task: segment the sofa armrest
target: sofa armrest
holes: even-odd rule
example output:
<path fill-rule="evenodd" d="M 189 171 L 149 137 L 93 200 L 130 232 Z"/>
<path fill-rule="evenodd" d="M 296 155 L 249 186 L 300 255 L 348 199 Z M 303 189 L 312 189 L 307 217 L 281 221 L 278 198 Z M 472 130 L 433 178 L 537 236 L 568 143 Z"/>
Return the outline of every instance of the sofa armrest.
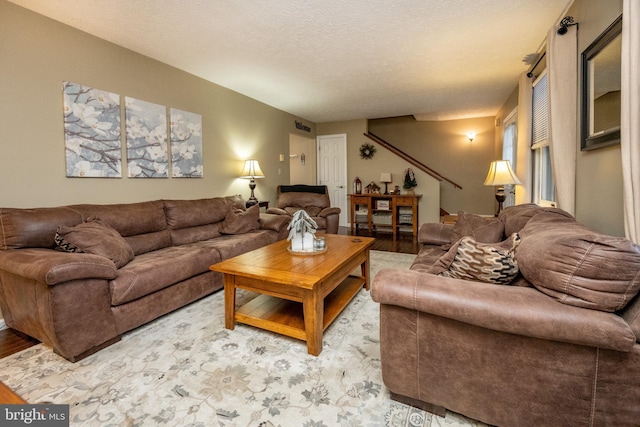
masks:
<path fill-rule="evenodd" d="M 453 243 L 450 241 L 454 227 L 454 224 L 432 223 L 425 223 L 420 227 L 418 235 L 418 242 L 422 244 L 435 245 L 443 245 Z"/>
<path fill-rule="evenodd" d="M 291 216 L 287 215 L 265 213 L 261 213 L 259 220 L 261 229 L 271 230 L 273 231 L 280 232 L 282 229 L 287 227 L 291 220 Z"/>
<path fill-rule="evenodd" d="M 266 210 L 267 215 L 268 214 L 281 215 L 285 215 L 291 217 L 291 216 L 288 212 L 283 209 L 277 208 L 270 208 Z"/>
<path fill-rule="evenodd" d="M 493 330 L 536 338 L 629 352 L 636 341 L 636 336 L 626 322 L 617 314 L 565 305 L 533 288 L 496 285 L 456 279 L 408 270 L 383 269 L 374 278 L 371 288 L 371 294 L 374 301 L 384 304 L 397 306 L 455 320 Z"/>
<path fill-rule="evenodd" d="M 328 207 L 323 209 L 318 213 L 318 217 L 327 217 L 330 215 L 338 215 L 341 213 L 341 209 L 337 207 Z"/>
<path fill-rule="evenodd" d="M 52 249 L 32 248 L 0 251 L 0 269 L 19 276 L 53 285 L 71 280 L 84 279 L 114 279 L 117 275 L 117 269 L 115 265 L 110 259 L 97 255 L 81 253 L 70 253 L 58 251 Z"/>

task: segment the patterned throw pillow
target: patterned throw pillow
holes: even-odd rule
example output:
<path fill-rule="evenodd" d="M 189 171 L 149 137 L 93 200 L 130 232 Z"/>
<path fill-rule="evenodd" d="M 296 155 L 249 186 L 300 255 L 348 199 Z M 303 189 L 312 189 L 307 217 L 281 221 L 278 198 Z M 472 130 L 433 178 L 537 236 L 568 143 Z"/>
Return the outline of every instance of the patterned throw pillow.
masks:
<path fill-rule="evenodd" d="M 455 255 L 447 269 L 438 273 L 443 276 L 467 280 L 472 280 L 495 284 L 505 285 L 511 283 L 519 271 L 518 265 L 513 252 L 520 242 L 519 234 L 515 233 L 499 244 L 488 244 L 480 243 L 469 237 L 463 237 L 456 246 L 452 247 L 451 251 L 455 250 Z"/>

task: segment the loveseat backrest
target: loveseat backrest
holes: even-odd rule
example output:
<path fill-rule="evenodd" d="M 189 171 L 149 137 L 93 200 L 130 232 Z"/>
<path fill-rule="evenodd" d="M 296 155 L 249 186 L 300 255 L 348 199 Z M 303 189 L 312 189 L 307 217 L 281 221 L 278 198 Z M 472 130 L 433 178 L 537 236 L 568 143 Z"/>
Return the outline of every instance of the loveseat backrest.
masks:
<path fill-rule="evenodd" d="M 0 208 L 0 249 L 41 248 L 55 248 L 54 238 L 57 228 L 61 225 L 72 227 L 83 222 L 81 213 L 68 207 L 56 207 L 52 208 L 34 208 L 30 209 L 8 208 Z"/>
<path fill-rule="evenodd" d="M 298 185 L 284 186 L 282 185 L 277 187 L 277 207 L 281 209 L 288 207 L 300 207 L 302 208 L 314 206 L 312 207 L 326 208 L 331 206 L 330 198 L 328 193 L 327 186 L 308 186 Z"/>
<path fill-rule="evenodd" d="M 501 211 L 498 218 L 504 225 L 504 234 L 506 238 L 516 232 L 519 232 L 527 223 L 531 218 L 541 213 L 553 213 L 567 218 L 574 219 L 572 215 L 558 208 L 544 207 L 531 203 L 527 204 L 522 204 L 508 207 Z"/>

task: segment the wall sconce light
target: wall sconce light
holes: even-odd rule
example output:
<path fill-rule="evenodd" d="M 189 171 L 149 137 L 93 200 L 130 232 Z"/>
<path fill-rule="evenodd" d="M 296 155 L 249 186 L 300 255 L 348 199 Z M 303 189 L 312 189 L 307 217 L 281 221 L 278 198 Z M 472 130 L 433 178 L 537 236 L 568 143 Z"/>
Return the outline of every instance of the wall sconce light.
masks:
<path fill-rule="evenodd" d="M 467 132 L 467 134 L 466 135 L 470 142 L 473 142 L 476 136 L 476 133 L 474 132 Z"/>
<path fill-rule="evenodd" d="M 249 186 L 251 190 L 251 194 L 249 198 L 246 203 L 246 207 L 249 207 L 258 204 L 258 200 L 254 195 L 254 190 L 256 187 L 255 178 L 264 178 L 265 176 L 259 165 L 258 161 L 253 159 L 245 161 L 244 167 L 239 177 L 245 179 L 250 179 Z"/>
<path fill-rule="evenodd" d="M 304 153 L 299 154 L 301 155 L 295 154 L 291 154 L 288 156 L 292 159 L 293 158 L 300 158 L 300 162 L 302 166 L 304 166 L 306 162 L 306 157 Z"/>

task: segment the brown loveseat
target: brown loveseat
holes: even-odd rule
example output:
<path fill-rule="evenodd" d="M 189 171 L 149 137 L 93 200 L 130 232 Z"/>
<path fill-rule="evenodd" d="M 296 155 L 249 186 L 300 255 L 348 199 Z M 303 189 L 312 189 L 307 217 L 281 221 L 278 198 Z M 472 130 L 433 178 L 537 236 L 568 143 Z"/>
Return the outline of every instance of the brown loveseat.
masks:
<path fill-rule="evenodd" d="M 495 221 L 462 213 L 455 225 L 425 224 L 420 228 L 419 239 L 423 246 L 410 270 L 383 269 L 374 278 L 371 290 L 373 299 L 380 303 L 380 336 L 383 380 L 394 398 L 442 415 L 448 409 L 492 425 L 507 426 L 640 426 L 640 296 L 640 248 L 628 240 L 597 233 L 579 224 L 568 214 L 558 209 L 522 205 L 505 209 Z"/>
<path fill-rule="evenodd" d="M 276 214 L 291 217 L 297 210 L 305 210 L 308 215 L 317 223 L 318 227 L 317 231 L 322 233 L 337 234 L 339 225 L 340 208 L 331 206 L 330 196 L 326 185 L 306 185 L 299 184 L 295 185 L 279 185 L 277 188 L 277 199 L 276 208 L 269 208 L 266 213 Z"/>
<path fill-rule="evenodd" d="M 223 287 L 222 274 L 209 271 L 209 265 L 287 237 L 287 219 L 276 215 L 260 214 L 258 205 L 244 211 L 244 201 L 239 196 L 194 200 L 162 200 L 128 204 L 100 205 L 82 205 L 29 209 L 0 209 L 0 308 L 8 326 L 31 336 L 53 347 L 54 351 L 71 361 L 75 361 L 119 340 L 123 333 L 209 294 Z"/>

